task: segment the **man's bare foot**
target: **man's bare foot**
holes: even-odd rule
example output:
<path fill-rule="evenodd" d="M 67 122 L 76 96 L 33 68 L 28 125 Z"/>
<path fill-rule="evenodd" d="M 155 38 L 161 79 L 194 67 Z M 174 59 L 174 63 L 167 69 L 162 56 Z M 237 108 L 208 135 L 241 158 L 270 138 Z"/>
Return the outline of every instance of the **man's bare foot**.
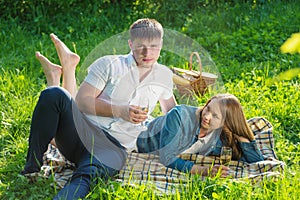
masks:
<path fill-rule="evenodd" d="M 47 86 L 60 86 L 60 80 L 62 72 L 62 67 L 51 62 L 44 56 L 39 52 L 36 52 L 36 58 L 38 59 L 42 66 L 44 73 L 46 77 L 47 82 Z"/>
<path fill-rule="evenodd" d="M 80 60 L 80 59 L 79 55 L 75 54 L 53 33 L 51 33 L 50 36 L 56 48 L 59 58 L 62 68 L 63 66 L 63 71 L 68 70 L 74 70 L 75 72 L 75 69 Z"/>

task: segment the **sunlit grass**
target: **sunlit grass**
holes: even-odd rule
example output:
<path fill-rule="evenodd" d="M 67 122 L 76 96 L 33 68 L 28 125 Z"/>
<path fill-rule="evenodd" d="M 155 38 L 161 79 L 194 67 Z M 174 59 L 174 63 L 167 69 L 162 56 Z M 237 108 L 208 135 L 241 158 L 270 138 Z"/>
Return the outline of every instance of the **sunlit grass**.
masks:
<path fill-rule="evenodd" d="M 201 180 L 196 177 L 192 178 L 188 184 L 181 187 L 173 194 L 159 194 L 148 185 L 143 185 L 131 187 L 113 181 L 97 185 L 86 199 L 233 199 L 287 199 L 295 200 L 300 199 L 299 187 L 300 177 L 300 138 L 300 99 L 299 76 L 282 77 L 276 80 L 272 78 L 281 77 L 283 72 L 299 67 L 300 60 L 299 55 L 280 54 L 279 46 L 293 33 L 299 31 L 299 17 L 300 9 L 295 6 L 297 2 L 291 1 L 284 5 L 279 1 L 271 1 L 275 3 L 257 4 L 253 9 L 250 4 L 233 5 L 227 4 L 209 5 L 204 9 L 197 9 L 187 16 L 188 10 L 184 10 L 178 14 L 178 24 L 174 21 L 163 21 L 166 26 L 182 31 L 195 39 L 209 51 L 220 71 L 225 85 L 226 91 L 235 95 L 240 99 L 246 114 L 247 118 L 262 116 L 268 119 L 274 127 L 275 147 L 278 158 L 286 163 L 286 169 L 283 177 L 267 180 L 254 184 L 250 180 L 211 179 Z M 0 65 L 0 192 L 0 199 L 51 199 L 58 191 L 51 186 L 53 179 L 40 179 L 37 183 L 30 185 L 24 177 L 17 175 L 24 165 L 32 113 L 40 92 L 45 86 L 45 81 L 39 64 L 34 57 L 34 51 L 41 51 L 53 61 L 58 62 L 54 47 L 49 39 L 48 33 L 35 34 L 19 24 L 16 19 L 9 22 L 0 22 L 0 43 L 2 47 Z M 101 30 L 102 24 L 87 24 L 96 19 L 83 16 L 81 20 L 86 23 L 79 26 L 83 29 L 81 34 L 79 28 L 75 27 L 75 32 L 61 32 L 67 27 L 53 27 L 49 26 L 47 30 L 58 31 L 65 39 L 70 47 L 74 41 L 78 52 L 83 59 L 100 41 L 115 31 L 121 32 L 123 28 L 117 29 L 119 22 L 110 21 L 109 26 L 113 28 L 112 32 L 108 32 L 108 26 L 101 34 L 90 31 L 92 26 L 100 26 L 97 30 Z M 155 15 L 161 20 L 171 18 L 162 12 Z M 167 2 L 161 8 L 167 10 L 174 5 Z M 204 103 L 209 95 L 197 99 L 199 103 Z M 131 15 L 126 20 L 139 17 L 139 14 Z M 70 17 L 70 23 L 75 21 Z M 180 24 L 183 20 L 185 25 Z M 275 80 L 270 83 L 270 79 Z"/>

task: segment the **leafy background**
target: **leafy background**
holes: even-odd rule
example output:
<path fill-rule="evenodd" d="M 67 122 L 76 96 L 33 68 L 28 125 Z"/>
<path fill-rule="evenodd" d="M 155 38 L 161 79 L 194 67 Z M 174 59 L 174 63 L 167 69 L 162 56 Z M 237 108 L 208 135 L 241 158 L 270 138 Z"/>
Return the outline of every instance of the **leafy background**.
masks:
<path fill-rule="evenodd" d="M 31 118 L 32 113 L 40 92 L 45 86 L 45 79 L 40 66 L 34 55 L 34 51 L 40 51 L 55 63 L 59 62 L 49 36 L 54 31 L 71 49 L 79 54 L 82 58 L 78 69 L 89 52 L 94 49 L 97 44 L 114 35 L 127 30 L 134 20 L 144 17 L 155 18 L 166 28 L 183 33 L 197 41 L 209 52 L 220 72 L 227 92 L 234 94 L 240 99 L 247 117 L 264 116 L 274 125 L 275 149 L 280 160 L 284 161 L 287 165 L 285 177 L 276 182 L 268 181 L 264 182 L 262 187 L 256 187 L 250 184 L 226 182 L 218 179 L 208 180 L 204 182 L 198 181 L 192 190 L 161 198 L 170 199 L 224 199 L 246 198 L 251 199 L 299 199 L 299 157 L 300 128 L 299 71 L 286 76 L 285 71 L 300 68 L 300 54 L 282 54 L 279 49 L 286 39 L 292 34 L 300 31 L 300 6 L 298 0 L 256 0 L 252 1 L 242 0 L 216 0 L 212 1 L 204 0 L 185 1 L 165 0 L 137 0 L 133 1 L 117 0 L 71 0 L 67 1 L 53 0 L 4 1 L 0 0 L 0 44 L 1 48 L 0 71 L 0 153 L 0 199 L 50 199 L 57 193 L 56 189 L 50 186 L 52 180 L 39 180 L 35 185 L 28 185 L 28 181 L 18 175 L 25 162 Z M 88 198 L 93 199 L 143 199 L 158 198 L 153 192 L 142 186 L 136 189 L 129 188 L 123 189 L 113 182 L 116 189 L 112 189 L 105 184 L 97 187 L 92 191 Z M 170 55 L 163 54 L 160 60 L 164 64 L 182 66 L 186 64 L 179 60 L 172 59 Z M 200 104 L 206 101 L 210 94 L 197 99 Z M 269 81 L 281 75 L 282 78 L 276 81 Z"/>

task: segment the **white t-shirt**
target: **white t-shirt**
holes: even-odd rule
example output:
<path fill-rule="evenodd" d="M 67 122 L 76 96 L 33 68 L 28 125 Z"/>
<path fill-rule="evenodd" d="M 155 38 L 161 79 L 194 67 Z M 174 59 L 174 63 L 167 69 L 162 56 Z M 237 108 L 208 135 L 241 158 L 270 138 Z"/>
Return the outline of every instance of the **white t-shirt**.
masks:
<path fill-rule="evenodd" d="M 127 55 L 113 55 L 102 57 L 95 61 L 89 68 L 89 72 L 84 81 L 90 84 L 103 92 L 97 97 L 114 105 L 127 105 L 137 97 L 140 96 L 146 96 L 149 100 L 149 113 L 151 113 L 156 105 L 159 99 L 169 99 L 173 94 L 173 82 L 172 80 L 173 74 L 171 70 L 165 66 L 157 63 L 153 65 L 152 70 L 143 81 L 139 82 L 139 72 L 135 61 L 131 53 Z M 135 149 L 136 139 L 141 130 L 136 127 L 136 125 L 119 118 L 104 117 L 91 115 L 86 116 L 96 125 L 107 131 L 121 143 L 125 147 L 130 151 Z"/>
<path fill-rule="evenodd" d="M 210 133 L 204 137 L 203 138 L 199 138 L 192 146 L 183 152 L 183 154 L 186 153 L 195 154 L 206 155 L 213 146 L 214 145 L 216 140 L 216 136 L 215 132 L 212 132 Z"/>

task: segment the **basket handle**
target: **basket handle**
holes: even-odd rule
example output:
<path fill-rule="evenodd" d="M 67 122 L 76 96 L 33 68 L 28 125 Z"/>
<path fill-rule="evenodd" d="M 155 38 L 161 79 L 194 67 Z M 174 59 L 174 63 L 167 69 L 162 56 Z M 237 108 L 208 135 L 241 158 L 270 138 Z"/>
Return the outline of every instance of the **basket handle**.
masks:
<path fill-rule="evenodd" d="M 193 70 L 192 67 L 192 60 L 194 54 L 196 56 L 198 61 L 199 67 L 200 76 L 202 76 L 202 65 L 200 57 L 198 53 L 199 52 L 192 52 L 190 56 L 189 68 L 191 72 Z"/>

